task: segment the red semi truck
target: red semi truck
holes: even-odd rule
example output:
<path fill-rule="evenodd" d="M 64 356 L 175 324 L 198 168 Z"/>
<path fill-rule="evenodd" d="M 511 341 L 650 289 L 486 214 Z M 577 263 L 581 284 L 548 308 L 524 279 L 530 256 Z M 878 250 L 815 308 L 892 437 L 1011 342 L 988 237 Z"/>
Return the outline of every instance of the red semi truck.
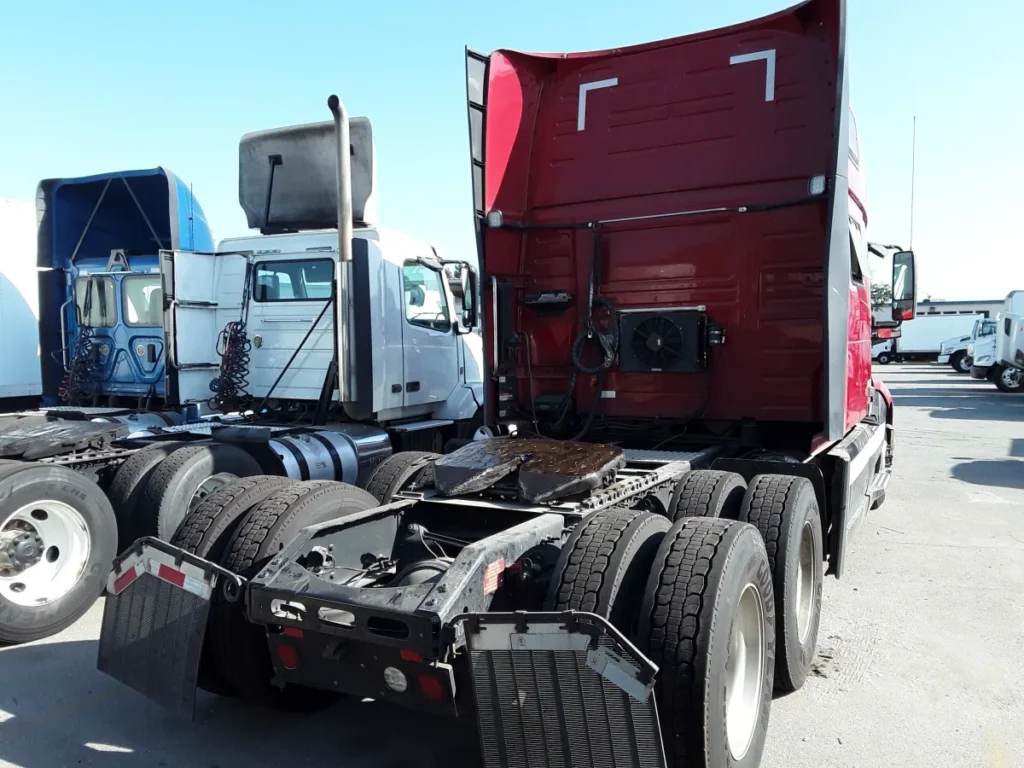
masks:
<path fill-rule="evenodd" d="M 467 289 L 467 312 L 482 311 L 489 364 L 485 431 L 450 454 L 396 453 L 380 465 L 362 490 L 344 484 L 252 478 L 228 484 L 191 512 L 170 544 L 142 538 L 118 559 L 108 580 L 99 668 L 183 715 L 192 714 L 196 686 L 226 695 L 312 709 L 342 692 L 478 722 L 483 766 L 758 766 L 774 690 L 796 690 L 805 680 L 816 648 L 824 570 L 840 576 L 854 525 L 883 501 L 893 462 L 893 404 L 887 389 L 870 374 L 871 325 L 864 186 L 845 57 L 845 2 L 810 0 L 783 12 L 734 27 L 655 43 L 584 54 L 468 53 L 467 71 L 473 182 L 482 290 Z M 894 318 L 914 307 L 913 254 L 896 255 Z M 346 219 L 349 180 L 338 170 L 339 222 Z"/>

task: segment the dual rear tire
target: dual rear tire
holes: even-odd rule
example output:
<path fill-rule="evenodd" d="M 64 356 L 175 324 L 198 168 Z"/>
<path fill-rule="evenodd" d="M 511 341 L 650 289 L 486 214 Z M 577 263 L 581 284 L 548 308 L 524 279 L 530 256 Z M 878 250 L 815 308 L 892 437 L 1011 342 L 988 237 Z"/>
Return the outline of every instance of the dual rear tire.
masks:
<path fill-rule="evenodd" d="M 358 487 L 331 481 L 298 481 L 272 476 L 257 476 L 236 480 L 213 492 L 193 509 L 170 542 L 250 579 L 304 527 L 378 507 L 378 500 Z M 246 621 L 243 604 L 228 602 L 219 591 L 214 596 L 200 663 L 199 685 L 207 691 L 292 711 L 312 711 L 328 705 L 338 697 L 330 692 L 294 686 L 280 688 L 272 684 L 273 666 L 264 628 Z"/>
<path fill-rule="evenodd" d="M 670 511 L 675 521 L 689 517 L 728 518 L 751 524 L 761 534 L 768 556 L 778 617 L 777 658 L 775 689 L 784 692 L 796 691 L 802 686 L 811 668 L 817 646 L 823 581 L 824 545 L 820 511 L 812 484 L 805 478 L 789 475 L 764 474 L 754 476 L 748 486 L 738 474 L 714 470 L 696 470 L 683 476 L 674 493 Z"/>
<path fill-rule="evenodd" d="M 767 556 L 761 539 L 751 526 L 709 517 L 683 517 L 674 523 L 650 512 L 612 509 L 593 514 L 578 525 L 563 548 L 555 568 L 546 603 L 547 610 L 581 610 L 605 616 L 660 668 L 655 692 L 669 766 L 757 766 L 764 747 L 774 672 L 775 607 Z"/>
<path fill-rule="evenodd" d="M 734 473 L 701 470 L 684 476 L 675 490 L 668 510 L 673 520 L 643 510 L 607 510 L 588 517 L 576 527 L 559 554 L 545 604 L 546 610 L 577 610 L 601 614 L 626 635 L 659 667 L 656 697 L 669 766 L 757 766 L 763 751 L 773 690 L 792 691 L 803 685 L 813 660 L 819 626 L 823 567 L 823 545 L 820 515 L 813 487 L 806 478 L 781 475 L 756 475 L 748 485 Z"/>
<path fill-rule="evenodd" d="M 236 479 L 260 475 L 264 472 L 257 460 L 240 447 L 225 443 L 190 443 L 178 441 L 154 443 L 136 452 L 119 468 L 112 481 L 108 494 L 116 513 L 120 526 L 119 551 L 123 551 L 138 538 L 149 535 L 169 542 L 186 516 L 214 491 Z"/>

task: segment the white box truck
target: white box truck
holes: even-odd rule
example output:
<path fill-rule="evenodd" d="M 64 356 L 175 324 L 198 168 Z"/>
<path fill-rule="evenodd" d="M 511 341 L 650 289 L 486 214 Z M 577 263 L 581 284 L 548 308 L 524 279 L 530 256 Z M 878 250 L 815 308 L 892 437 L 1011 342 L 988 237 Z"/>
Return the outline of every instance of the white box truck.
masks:
<path fill-rule="evenodd" d="M 894 340 L 894 361 L 901 362 L 911 360 L 937 360 L 944 341 L 954 337 L 970 335 L 977 320 L 983 319 L 983 314 L 973 314 L 923 315 L 919 314 L 912 320 L 903 323 L 900 336 Z"/>
<path fill-rule="evenodd" d="M 39 352 L 38 321 L 38 284 L 36 264 L 36 211 L 33 203 L 0 198 L 0 409 L 7 409 L 36 403 L 42 392 Z"/>

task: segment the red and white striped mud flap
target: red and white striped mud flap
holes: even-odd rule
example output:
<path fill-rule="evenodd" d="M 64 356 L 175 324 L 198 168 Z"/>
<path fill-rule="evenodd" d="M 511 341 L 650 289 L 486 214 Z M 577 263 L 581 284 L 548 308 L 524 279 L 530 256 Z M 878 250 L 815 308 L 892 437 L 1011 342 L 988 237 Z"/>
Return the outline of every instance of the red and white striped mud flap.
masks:
<path fill-rule="evenodd" d="M 176 549 L 162 543 L 170 552 L 143 543 L 138 550 L 129 555 L 109 577 L 99 647 L 97 668 L 186 719 L 193 718 L 199 667 L 211 599 L 217 583 L 217 574 L 211 569 L 205 569 L 171 554 Z"/>

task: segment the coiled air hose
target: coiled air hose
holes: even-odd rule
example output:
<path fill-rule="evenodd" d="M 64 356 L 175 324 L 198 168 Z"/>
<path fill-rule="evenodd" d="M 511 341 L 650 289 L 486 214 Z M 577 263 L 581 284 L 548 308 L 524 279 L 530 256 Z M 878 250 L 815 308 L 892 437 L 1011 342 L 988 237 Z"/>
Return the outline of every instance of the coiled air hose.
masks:
<path fill-rule="evenodd" d="M 211 407 L 225 413 L 241 410 L 252 397 L 246 392 L 248 384 L 247 378 L 250 359 L 251 343 L 247 336 L 245 321 L 233 321 L 226 324 L 218 339 L 217 352 L 221 359 L 219 374 L 212 384 L 216 387 L 216 393 L 209 403 Z"/>

